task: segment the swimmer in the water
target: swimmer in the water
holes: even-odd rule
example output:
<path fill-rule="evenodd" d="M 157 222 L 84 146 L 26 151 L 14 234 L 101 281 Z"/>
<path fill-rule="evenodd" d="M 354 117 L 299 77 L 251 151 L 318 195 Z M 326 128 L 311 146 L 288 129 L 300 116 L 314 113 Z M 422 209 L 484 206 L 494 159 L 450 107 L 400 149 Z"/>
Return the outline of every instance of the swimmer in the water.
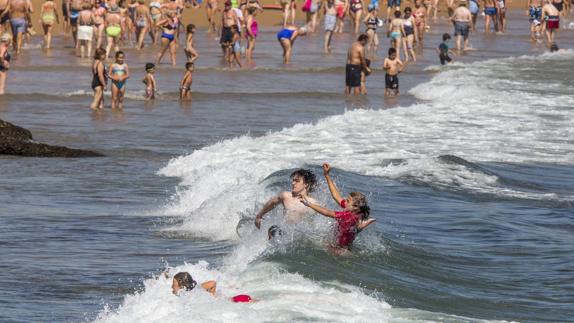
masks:
<path fill-rule="evenodd" d="M 308 209 L 301 204 L 298 199 L 301 194 L 307 195 L 314 190 L 316 183 L 316 177 L 310 170 L 302 169 L 298 169 L 290 175 L 292 182 L 292 188 L 291 192 L 285 191 L 267 201 L 263 207 L 256 216 L 255 225 L 260 230 L 262 220 L 265 214 L 274 209 L 278 204 L 282 204 L 284 211 L 284 218 L 287 223 L 298 223 L 306 216 L 311 214 Z M 271 239 L 278 234 L 281 234 L 281 230 L 277 226 L 273 226 L 269 228 L 268 234 Z M 312 198 L 308 197 L 309 200 L 315 202 Z"/>
<path fill-rule="evenodd" d="M 327 217 L 334 218 L 337 222 L 337 227 L 336 240 L 334 244 L 329 247 L 332 253 L 339 255 L 349 254 L 351 245 L 358 233 L 377 220 L 369 218 L 370 210 L 365 195 L 359 192 L 351 192 L 349 196 L 344 199 L 341 195 L 330 177 L 330 165 L 326 163 L 323 165 L 324 175 L 326 180 L 332 197 L 344 211 L 336 211 L 325 208 L 312 202 L 303 194 L 299 198 L 302 204 Z"/>
<path fill-rule="evenodd" d="M 188 272 L 180 272 L 173 276 L 172 285 L 172 293 L 177 296 L 181 290 L 190 291 L 196 287 L 197 283 Z M 204 282 L 200 285 L 204 290 L 208 292 L 214 296 L 216 295 L 217 285 L 216 281 L 212 280 Z M 244 294 L 233 296 L 230 300 L 236 303 L 247 303 L 256 301 L 248 295 Z"/>

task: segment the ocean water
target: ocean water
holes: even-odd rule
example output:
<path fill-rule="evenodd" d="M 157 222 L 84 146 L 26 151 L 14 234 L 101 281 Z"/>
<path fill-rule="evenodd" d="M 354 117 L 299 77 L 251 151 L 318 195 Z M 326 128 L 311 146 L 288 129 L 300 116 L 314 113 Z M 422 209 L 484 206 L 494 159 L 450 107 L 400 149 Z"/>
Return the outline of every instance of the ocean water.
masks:
<path fill-rule="evenodd" d="M 217 46 L 205 36 L 205 68 L 200 66 L 195 78 L 193 102 L 180 106 L 173 97 L 183 71 L 162 65 L 158 71 L 162 100 L 147 105 L 137 84 L 142 74 L 135 69 L 154 51 L 139 54 L 128 50 L 128 62 L 136 74 L 129 84 L 125 112 L 89 113 L 89 73 L 78 73 L 76 64 L 90 65 L 73 59 L 66 65 L 70 49 L 64 49 L 49 57 L 36 50 L 15 63 L 10 94 L 0 100 L 0 117 L 32 130 L 38 141 L 99 150 L 108 157 L 70 160 L 5 157 L 0 158 L 0 310 L 1 322 L 91 321 L 102 322 L 398 322 L 571 321 L 574 316 L 574 128 L 574 77 L 571 72 L 574 51 L 547 54 L 538 46 L 527 43 L 517 21 L 517 36 L 478 36 L 472 41 L 476 48 L 489 48 L 461 58 L 454 66 L 438 67 L 432 48 L 446 27 L 432 30 L 420 62 L 401 78 L 403 95 L 397 100 L 382 100 L 382 72 L 370 77 L 369 98 L 345 99 L 341 94 L 343 45 L 330 57 L 318 55 L 320 35 L 301 40 L 294 64 L 285 71 L 279 64 L 272 32 L 264 33 L 255 71 L 228 71 L 218 67 Z M 320 164 L 327 161 L 333 165 L 334 178 L 343 192 L 358 191 L 367 193 L 376 223 L 360 234 L 350 257 L 334 257 L 325 250 L 334 224 L 319 216 L 286 230 L 287 234 L 271 244 L 266 240 L 266 233 L 247 226 L 237 236 L 237 223 L 253 216 L 268 198 L 289 187 L 289 173 L 302 166 L 321 174 Z M 177 298 L 170 293 L 171 281 L 160 274 L 168 267 L 170 272 L 189 271 L 197 281 L 218 280 L 218 298 L 198 290 Z M 246 292 L 259 301 L 249 304 L 232 304 L 227 297 Z M 333 208 L 323 180 L 314 197 Z M 265 227 L 280 220 L 281 210 L 275 210 L 264 222 Z M 49 82 L 57 70 L 60 82 Z"/>

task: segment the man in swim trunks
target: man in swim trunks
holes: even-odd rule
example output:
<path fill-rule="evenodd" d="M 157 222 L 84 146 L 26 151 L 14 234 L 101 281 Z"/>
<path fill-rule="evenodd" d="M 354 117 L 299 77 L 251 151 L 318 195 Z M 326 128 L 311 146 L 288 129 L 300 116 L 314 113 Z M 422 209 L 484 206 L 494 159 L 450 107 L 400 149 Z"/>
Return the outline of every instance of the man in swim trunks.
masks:
<path fill-rule="evenodd" d="M 233 39 L 233 33 L 231 29 L 232 26 L 237 26 L 238 17 L 235 10 L 232 10 L 232 6 L 231 1 L 226 1 L 224 5 L 224 10 L 222 13 L 222 25 L 220 42 L 226 63 L 228 61 L 231 54 L 231 46 Z"/>
<path fill-rule="evenodd" d="M 490 29 L 490 22 L 492 21 L 493 28 L 496 33 L 500 29 L 498 28 L 497 13 L 497 9 L 496 5 L 495 0 L 484 0 L 483 2 L 485 18 L 485 33 L 489 33 Z"/>
<path fill-rule="evenodd" d="M 12 29 L 13 41 L 13 47 L 15 50 L 15 54 L 18 55 L 21 53 L 23 37 L 27 30 L 28 25 L 31 20 L 30 14 L 33 13 L 31 9 L 30 4 L 27 0 L 11 0 L 9 6 L 8 10 L 10 14 L 10 21 Z"/>
<path fill-rule="evenodd" d="M 362 34 L 358 37 L 357 41 L 352 44 L 348 51 L 346 64 L 345 93 L 348 96 L 353 88 L 354 95 L 359 95 L 361 87 L 361 73 L 363 70 L 370 74 L 371 71 L 367 64 L 365 57 L 365 46 L 367 45 L 369 38 L 367 34 Z"/>
<path fill-rule="evenodd" d="M 548 45 L 549 47 L 555 40 L 555 35 L 559 29 L 560 13 L 556 7 L 552 4 L 551 0 L 545 0 L 545 4 L 542 8 L 542 15 L 541 20 L 546 23 L 542 27 L 545 32 L 547 37 Z"/>
<path fill-rule="evenodd" d="M 335 7 L 335 0 L 327 0 L 324 9 L 324 14 L 325 18 L 324 23 L 325 32 L 324 41 L 324 53 L 331 53 L 331 42 L 333 33 L 335 30 L 337 19 L 337 13 Z"/>
<path fill-rule="evenodd" d="M 469 49 L 468 42 L 469 44 L 469 35 L 471 27 L 472 21 L 472 15 L 470 11 L 466 6 L 468 2 L 465 0 L 459 0 L 459 7 L 455 9 L 451 18 L 451 19 L 454 24 L 454 34 L 456 37 L 456 43 L 457 51 L 461 51 L 461 38 L 464 38 L 464 46 L 462 49 L 466 51 Z"/>
<path fill-rule="evenodd" d="M 291 182 L 292 188 L 291 192 L 285 191 L 267 201 L 255 217 L 255 226 L 260 229 L 262 220 L 265 214 L 266 214 L 275 208 L 278 204 L 282 204 L 283 208 L 284 221 L 292 224 L 301 222 L 304 218 L 312 213 L 305 206 L 300 203 L 299 198 L 302 194 L 306 195 L 314 190 L 316 183 L 316 177 L 310 170 L 302 169 L 298 169 L 291 174 Z M 282 234 L 279 229 L 279 232 L 276 226 L 272 226 L 268 235 Z"/>

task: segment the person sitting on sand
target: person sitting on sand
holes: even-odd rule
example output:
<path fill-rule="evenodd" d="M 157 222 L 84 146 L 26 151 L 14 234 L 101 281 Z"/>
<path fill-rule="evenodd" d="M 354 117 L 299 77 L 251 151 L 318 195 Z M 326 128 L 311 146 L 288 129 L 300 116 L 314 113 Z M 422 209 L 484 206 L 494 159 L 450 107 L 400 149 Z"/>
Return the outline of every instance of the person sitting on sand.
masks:
<path fill-rule="evenodd" d="M 370 212 L 366 197 L 361 192 L 351 192 L 347 198 L 344 200 L 330 177 L 330 165 L 326 163 L 323 165 L 324 175 L 326 180 L 331 194 L 333 198 L 344 211 L 336 211 L 325 208 L 310 201 L 307 196 L 302 194 L 299 199 L 302 204 L 312 209 L 318 213 L 327 217 L 334 218 L 337 222 L 337 229 L 335 243 L 329 247 L 330 251 L 338 255 L 349 254 L 351 245 L 356 237 L 356 234 L 364 229 L 377 220 L 369 218 Z"/>
<path fill-rule="evenodd" d="M 196 287 L 197 283 L 188 272 L 180 272 L 173 276 L 172 285 L 172 293 L 178 296 L 181 290 L 190 291 Z M 204 282 L 200 285 L 203 289 L 209 293 L 214 296 L 216 295 L 217 285 L 216 281 L 212 280 Z M 251 296 L 244 294 L 233 296 L 230 300 L 236 303 L 244 303 L 255 302 L 256 300 L 252 299 Z"/>
<path fill-rule="evenodd" d="M 298 223 L 302 221 L 304 217 L 310 214 L 307 208 L 301 206 L 298 200 L 299 196 L 303 194 L 307 196 L 311 192 L 313 192 L 316 185 L 316 179 L 315 174 L 309 170 L 303 169 L 298 169 L 291 173 L 290 177 L 291 179 L 292 190 L 290 192 L 284 191 L 267 201 L 262 208 L 257 214 L 255 220 L 255 226 L 260 229 L 262 220 L 265 215 L 276 207 L 278 204 L 282 204 L 284 211 L 284 218 L 287 223 Z M 268 235 L 271 237 L 278 233 L 281 234 L 281 230 L 276 226 L 272 226 L 268 231 Z M 308 197 L 308 200 L 314 201 L 312 198 Z"/>

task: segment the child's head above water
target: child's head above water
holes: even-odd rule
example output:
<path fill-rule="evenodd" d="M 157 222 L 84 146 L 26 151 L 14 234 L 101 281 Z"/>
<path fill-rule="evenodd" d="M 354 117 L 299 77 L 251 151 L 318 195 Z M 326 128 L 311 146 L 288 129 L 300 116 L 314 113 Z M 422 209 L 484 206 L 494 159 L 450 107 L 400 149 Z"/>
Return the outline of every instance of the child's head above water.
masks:
<path fill-rule="evenodd" d="M 370 208 L 368 204 L 366 196 L 362 193 L 358 192 L 351 192 L 346 200 L 347 206 L 348 208 L 352 208 L 357 210 L 355 211 L 361 215 L 363 219 L 365 219 L 369 218 L 370 212 Z"/>
<path fill-rule="evenodd" d="M 155 64 L 151 63 L 146 63 L 145 68 L 146 72 L 151 73 L 153 73 L 155 70 Z"/>
<path fill-rule="evenodd" d="M 451 38 L 450 34 L 446 33 L 444 33 L 442 37 L 443 41 L 446 41 L 451 39 Z"/>
<path fill-rule="evenodd" d="M 193 290 L 197 284 L 197 283 L 188 272 L 179 272 L 173 277 L 172 286 L 172 291 L 175 295 L 176 294 L 180 291 L 178 290 L 184 289 L 187 291 Z"/>

